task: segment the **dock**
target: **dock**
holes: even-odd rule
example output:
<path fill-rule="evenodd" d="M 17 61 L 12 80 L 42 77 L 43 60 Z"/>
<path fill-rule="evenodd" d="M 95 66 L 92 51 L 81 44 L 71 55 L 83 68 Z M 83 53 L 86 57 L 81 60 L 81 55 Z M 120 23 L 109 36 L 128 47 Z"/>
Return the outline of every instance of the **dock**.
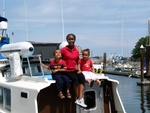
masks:
<path fill-rule="evenodd" d="M 150 85 L 150 81 L 143 81 L 141 82 L 137 82 L 137 85 Z"/>
<path fill-rule="evenodd" d="M 111 70 L 103 70 L 103 73 L 108 74 L 116 75 L 129 77 L 140 78 L 140 76 L 135 74 L 135 72 L 130 72 L 132 71 L 126 72 L 119 71 Z"/>

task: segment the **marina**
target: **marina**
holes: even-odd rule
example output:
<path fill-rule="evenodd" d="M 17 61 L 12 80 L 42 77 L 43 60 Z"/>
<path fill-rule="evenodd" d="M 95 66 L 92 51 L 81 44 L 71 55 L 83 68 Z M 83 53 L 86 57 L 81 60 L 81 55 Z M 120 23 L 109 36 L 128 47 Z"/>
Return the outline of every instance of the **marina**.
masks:
<path fill-rule="evenodd" d="M 11 28 L 9 32 L 13 30 L 11 39 L 10 40 L 7 33 L 8 21 L 5 17 L 4 12 L 5 0 L 3 0 L 3 18 L 0 14 L 0 32 L 1 30 L 0 39 L 0 113 L 150 113 L 150 82 L 147 77 L 150 73 L 150 66 L 144 67 L 144 46 L 141 50 L 141 59 L 138 59 L 137 62 L 132 62 L 130 57 L 124 57 L 124 51 L 126 46 L 131 47 L 127 45 L 126 40 L 123 35 L 124 21 L 124 15 L 123 0 L 121 3 L 121 27 L 120 36 L 115 36 L 110 33 L 111 30 L 105 29 L 107 25 L 112 29 L 111 25 L 116 26 L 119 13 L 116 14 L 117 19 L 113 17 L 108 21 L 101 21 L 102 15 L 97 20 L 96 16 L 99 15 L 100 9 L 97 14 L 96 11 L 88 10 L 89 6 L 91 7 L 95 5 L 89 5 L 87 9 L 81 5 L 85 2 L 75 1 L 69 5 L 69 1 L 64 1 L 60 0 L 60 3 L 43 1 L 39 6 L 38 2 L 28 1 L 24 0 L 25 17 L 17 18 L 19 14 L 24 15 L 21 10 L 22 6 L 19 2 L 10 7 L 8 16 L 11 20 Z M 97 78 L 102 82 L 99 84 L 95 82 L 92 87 L 86 82 L 83 94 L 84 102 L 88 107 L 83 107 L 76 103 L 77 98 L 74 89 L 73 81 L 70 80 L 71 86 L 70 91 L 72 98 L 67 98 L 66 88 L 62 91 L 65 96 L 65 99 L 60 99 L 57 92 L 56 83 L 52 76 L 52 72 L 43 68 L 40 64 L 44 62 L 47 66 L 53 58 L 53 53 L 55 49 L 61 49 L 60 45 L 67 42 L 64 41 L 65 37 L 64 36 L 69 30 L 77 34 L 78 38 L 78 44 L 90 48 L 92 57 L 95 50 L 97 55 L 106 50 L 118 52 L 121 50 L 122 56 L 118 55 L 115 52 L 116 57 L 112 56 L 110 61 L 112 65 L 108 65 L 108 60 L 106 57 L 106 53 L 104 53 L 104 57 L 100 56 L 95 56 L 95 58 L 103 58 L 99 63 L 94 63 L 94 67 Z M 85 19 L 85 20 L 92 17 L 95 20 L 84 21 L 85 10 L 79 13 L 78 9 L 79 3 L 82 8 L 89 12 Z M 18 10 L 16 18 L 10 16 L 14 9 Z M 82 48 L 77 45 L 76 46 L 80 53 L 79 53 L 82 58 Z M 150 64 L 150 55 L 147 54 L 147 64 Z M 108 25 L 112 20 L 113 18 L 115 20 L 115 24 Z M 120 45 L 116 44 L 114 37 L 118 37 L 117 41 Z M 58 29 L 61 23 L 62 31 Z M 21 24 L 25 21 L 25 24 L 23 28 Z M 108 42 L 109 32 L 112 38 L 110 38 Z M 33 39 L 36 41 L 29 41 L 29 38 Z M 17 26 L 19 26 L 19 32 L 17 32 Z M 25 25 L 26 29 L 25 31 L 22 30 Z M 103 37 L 98 34 L 102 34 L 106 34 Z M 105 23 L 101 30 L 99 28 Z M 19 41 L 24 40 L 25 36 L 27 41 Z M 86 28 L 86 32 L 81 31 Z M 21 35 L 16 36 L 16 34 L 21 33 Z M 101 6 L 98 4 L 97 9 Z M 21 38 L 16 42 L 18 37 Z M 95 27 L 93 29 L 90 24 Z M 90 30 L 92 34 L 88 34 Z M 55 16 L 59 17 L 56 20 Z M 117 48 L 112 46 L 117 45 Z M 61 11 L 59 13 L 59 6 Z M 114 10 L 117 12 L 118 8 Z M 79 16 L 83 18 L 78 18 L 78 14 Z M 37 32 L 39 28 L 41 31 Z M 14 38 L 14 31 L 16 33 Z M 74 12 L 78 10 L 78 13 Z M 38 12 L 38 15 L 34 12 Z M 75 16 L 75 19 L 71 18 Z M 73 31 L 76 29 L 77 27 L 77 31 Z M 41 42 L 41 38 L 44 42 Z M 103 43 L 107 41 L 107 44 Z M 33 6 L 30 4 L 34 3 Z M 60 13 L 61 15 L 61 21 L 60 18 Z M 105 5 L 107 4 L 99 3 Z M 74 19 L 76 20 L 74 24 Z M 97 33 L 93 31 L 98 31 Z M 91 13 L 90 11 L 95 13 Z"/>

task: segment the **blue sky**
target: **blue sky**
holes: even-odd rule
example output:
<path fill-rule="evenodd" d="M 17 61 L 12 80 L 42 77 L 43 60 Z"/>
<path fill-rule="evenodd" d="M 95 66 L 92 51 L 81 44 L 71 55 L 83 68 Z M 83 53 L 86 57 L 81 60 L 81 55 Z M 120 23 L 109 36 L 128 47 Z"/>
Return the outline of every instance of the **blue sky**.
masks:
<path fill-rule="evenodd" d="M 108 57 L 111 53 L 115 53 L 126 56 L 130 56 L 131 51 L 134 47 L 136 42 L 142 37 L 148 36 L 148 20 L 150 16 L 150 0 L 62 0 L 63 9 L 64 31 L 64 36 L 70 33 L 74 33 L 77 38 L 76 45 L 79 45 L 82 49 L 89 48 L 92 52 L 92 56 L 98 56 L 96 55 L 102 56 L 105 51 Z M 62 25 L 61 0 L 0 0 L 0 13 L 2 16 L 4 8 L 5 16 L 8 20 L 8 33 L 10 38 L 13 38 L 13 42 L 25 41 L 48 42 L 61 42 L 64 40 L 62 30 Z M 12 32 L 14 32 L 14 36 L 12 36 Z"/>

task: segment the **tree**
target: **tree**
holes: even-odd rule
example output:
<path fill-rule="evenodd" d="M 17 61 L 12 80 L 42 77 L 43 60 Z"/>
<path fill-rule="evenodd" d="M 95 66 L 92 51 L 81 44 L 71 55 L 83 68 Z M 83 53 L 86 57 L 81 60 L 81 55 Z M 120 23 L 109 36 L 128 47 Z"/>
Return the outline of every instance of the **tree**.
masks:
<path fill-rule="evenodd" d="M 141 56 L 140 51 L 140 47 L 142 44 L 145 48 L 148 43 L 149 36 L 144 37 L 140 38 L 133 49 L 131 53 L 133 55 L 131 56 L 133 61 L 137 61 L 140 57 Z"/>

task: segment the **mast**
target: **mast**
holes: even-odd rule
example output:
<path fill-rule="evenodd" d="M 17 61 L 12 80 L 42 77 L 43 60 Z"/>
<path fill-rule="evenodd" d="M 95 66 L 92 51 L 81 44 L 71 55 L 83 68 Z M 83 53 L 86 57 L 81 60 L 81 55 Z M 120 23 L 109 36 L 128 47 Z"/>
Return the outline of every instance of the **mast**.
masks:
<path fill-rule="evenodd" d="M 8 25 L 7 21 L 8 21 L 6 17 L 5 19 L 5 9 L 4 11 L 5 7 L 5 1 L 3 0 L 2 6 L 3 4 L 2 8 L 3 6 L 2 12 L 2 16 L 0 16 L 0 29 L 2 37 L 4 37 L 5 34 L 5 37 L 8 37 L 8 34 L 6 33 Z"/>
<path fill-rule="evenodd" d="M 27 11 L 26 4 L 26 0 L 24 0 L 25 10 L 25 17 L 26 29 L 26 39 L 28 42 L 28 25 L 27 20 L 28 22 L 27 17 Z"/>
<path fill-rule="evenodd" d="M 64 42 L 64 20 L 63 9 L 63 5 L 62 0 L 60 0 L 61 4 L 61 11 L 62 23 L 62 30 L 63 40 Z"/>
<path fill-rule="evenodd" d="M 121 12 L 121 55 L 124 56 L 124 38 L 123 35 L 124 37 L 123 30 L 124 27 L 123 22 L 124 24 L 123 17 L 123 7 L 122 5 Z"/>
<path fill-rule="evenodd" d="M 147 41 L 147 45 L 150 46 L 150 10 L 149 6 L 150 4 L 149 0 L 148 1 L 148 36 L 149 36 Z"/>

